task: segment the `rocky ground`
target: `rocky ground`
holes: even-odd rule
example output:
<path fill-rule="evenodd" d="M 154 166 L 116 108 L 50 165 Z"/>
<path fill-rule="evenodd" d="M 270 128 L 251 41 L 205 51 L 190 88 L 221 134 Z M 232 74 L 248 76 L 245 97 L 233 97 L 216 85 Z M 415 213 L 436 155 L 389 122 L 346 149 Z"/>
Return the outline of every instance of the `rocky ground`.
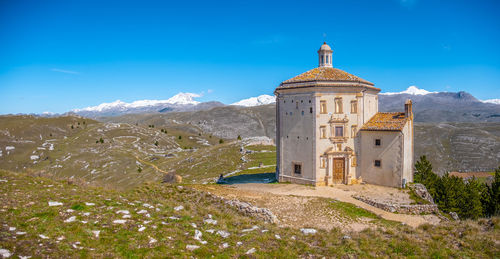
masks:
<path fill-rule="evenodd" d="M 117 191 L 53 180 L 21 173 L 13 173 L 0 170 L 0 256 L 5 257 L 165 257 L 255 257 L 259 258 L 280 257 L 292 258 L 301 257 L 315 258 L 328 257 L 485 257 L 492 258 L 500 255 L 500 222 L 498 218 L 476 221 L 445 222 L 438 225 L 424 224 L 416 228 L 381 218 L 371 212 L 343 202 L 317 198 L 293 197 L 298 201 L 291 206 L 282 205 L 295 213 L 308 209 L 313 213 L 318 206 L 325 207 L 320 213 L 328 213 L 333 218 L 344 218 L 347 224 L 366 221 L 372 226 L 360 231 L 346 231 L 341 227 L 333 226 L 329 229 L 315 228 L 312 223 L 286 226 L 266 222 L 260 219 L 243 215 L 238 210 L 210 194 L 184 185 L 146 184 L 129 191 Z"/>
<path fill-rule="evenodd" d="M 395 204 L 409 204 L 413 202 L 410 198 L 406 190 L 370 185 L 361 185 L 325 187 L 316 187 L 291 184 L 261 184 L 254 183 L 248 184 L 196 186 L 196 187 L 230 199 L 236 199 L 246 201 L 261 207 L 269 208 L 280 220 L 280 226 L 297 227 L 311 227 L 328 230 L 338 228 L 345 232 L 360 231 L 368 228 L 375 229 L 389 221 L 399 222 L 413 227 L 417 227 L 423 224 L 439 224 L 441 220 L 436 215 L 409 215 L 393 213 L 376 208 L 353 198 L 355 196 L 367 196 L 379 202 Z"/>

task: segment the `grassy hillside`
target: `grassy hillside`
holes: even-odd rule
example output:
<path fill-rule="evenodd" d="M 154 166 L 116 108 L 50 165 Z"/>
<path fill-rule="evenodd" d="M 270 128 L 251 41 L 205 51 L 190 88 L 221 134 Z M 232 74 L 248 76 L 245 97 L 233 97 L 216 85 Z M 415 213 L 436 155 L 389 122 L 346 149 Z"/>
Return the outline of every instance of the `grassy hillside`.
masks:
<path fill-rule="evenodd" d="M 41 118 L 29 116 L 0 117 L 0 168 L 17 171 L 25 171 L 48 177 L 75 179 L 103 186 L 107 185 L 117 188 L 128 189 L 147 181 L 159 181 L 165 172 L 175 170 L 190 182 L 201 182 L 213 179 L 221 173 L 227 173 L 240 167 L 239 144 L 219 144 L 219 138 L 206 134 L 181 131 L 181 129 L 138 124 L 114 123 L 102 123 L 74 116 L 51 118 Z"/>
<path fill-rule="evenodd" d="M 500 165 L 500 123 L 439 123 L 437 124 L 415 124 L 415 162 L 422 155 L 426 155 L 431 162 L 436 172 L 441 174 L 446 172 L 455 171 L 467 172 L 474 171 L 492 171 Z"/>
<path fill-rule="evenodd" d="M 416 257 L 468 257 L 491 258 L 500 256 L 499 234 L 500 222 L 498 218 L 477 221 L 445 222 L 438 226 L 424 225 L 416 229 L 403 225 L 380 220 L 377 216 L 348 204 L 322 207 L 350 218 L 377 220 L 378 227 L 355 233 L 343 233 L 339 228 L 328 231 L 320 230 L 315 234 L 304 234 L 298 229 L 281 227 L 239 214 L 233 207 L 229 207 L 206 193 L 198 191 L 187 186 L 163 185 L 156 183 L 144 184 L 130 191 L 119 191 L 69 184 L 65 181 L 59 181 L 0 170 L 0 202 L 3 206 L 0 210 L 0 252 L 17 256 L 60 257 L 205 257 L 216 256 L 222 258 L 245 256 L 261 258 L 278 257 L 294 258 L 299 257 Z M 332 201 L 322 199 L 328 203 Z"/>

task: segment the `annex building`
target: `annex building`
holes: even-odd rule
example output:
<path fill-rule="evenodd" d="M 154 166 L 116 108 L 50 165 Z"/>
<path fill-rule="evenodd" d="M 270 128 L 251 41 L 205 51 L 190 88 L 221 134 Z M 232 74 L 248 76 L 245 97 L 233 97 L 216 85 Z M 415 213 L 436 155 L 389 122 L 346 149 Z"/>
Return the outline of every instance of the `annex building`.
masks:
<path fill-rule="evenodd" d="M 406 100 L 404 112 L 378 113 L 378 94 L 381 90 L 375 87 L 373 83 L 333 67 L 332 50 L 325 42 L 318 51 L 318 67 L 283 82 L 275 89 L 276 101 L 277 134 L 276 138 L 277 150 L 277 179 L 281 182 L 289 182 L 319 186 L 338 184 L 351 184 L 363 182 L 385 186 L 400 187 L 413 180 L 413 117 L 411 100 Z"/>

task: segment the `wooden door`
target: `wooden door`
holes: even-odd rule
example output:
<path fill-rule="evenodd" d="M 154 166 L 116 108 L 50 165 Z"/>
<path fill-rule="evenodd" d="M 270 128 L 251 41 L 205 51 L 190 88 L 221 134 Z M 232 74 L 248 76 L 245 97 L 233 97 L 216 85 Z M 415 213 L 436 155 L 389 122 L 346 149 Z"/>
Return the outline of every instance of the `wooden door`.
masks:
<path fill-rule="evenodd" d="M 333 161 L 333 171 L 332 178 L 333 183 L 343 183 L 344 181 L 344 158 L 334 158 Z"/>

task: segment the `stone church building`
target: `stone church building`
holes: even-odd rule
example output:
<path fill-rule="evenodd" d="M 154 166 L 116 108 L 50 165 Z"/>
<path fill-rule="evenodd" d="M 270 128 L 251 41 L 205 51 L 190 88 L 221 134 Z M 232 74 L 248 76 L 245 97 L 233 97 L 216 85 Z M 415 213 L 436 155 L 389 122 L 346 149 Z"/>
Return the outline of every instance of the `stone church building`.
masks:
<path fill-rule="evenodd" d="M 375 87 L 373 83 L 333 67 L 331 48 L 325 42 L 318 51 L 319 66 L 283 82 L 275 90 L 276 100 L 277 134 L 276 138 L 277 150 L 277 179 L 281 182 L 289 182 L 319 186 L 338 184 L 351 184 L 363 182 L 385 186 L 400 187 L 413 180 L 413 117 L 411 99 L 405 102 L 404 112 L 378 113 L 378 94 L 381 90 Z"/>

